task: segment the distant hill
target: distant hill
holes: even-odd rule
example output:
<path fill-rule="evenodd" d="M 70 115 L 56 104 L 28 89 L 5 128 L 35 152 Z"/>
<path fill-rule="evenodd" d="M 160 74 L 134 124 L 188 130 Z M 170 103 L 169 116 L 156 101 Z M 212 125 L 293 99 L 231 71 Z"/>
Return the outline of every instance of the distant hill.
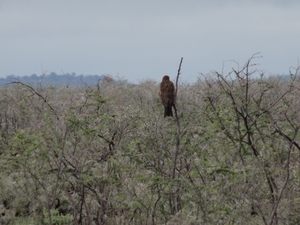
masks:
<path fill-rule="evenodd" d="M 53 72 L 52 72 L 48 75 L 39 75 L 33 74 L 30 76 L 20 76 L 10 75 L 5 78 L 0 78 L 0 86 L 2 86 L 10 84 L 13 82 L 17 82 L 17 81 L 28 84 L 45 86 L 50 85 L 59 86 L 63 85 L 74 86 L 80 86 L 85 84 L 90 86 L 91 85 L 95 85 L 100 81 L 106 77 L 108 76 L 104 75 L 76 75 L 75 73 L 69 74 L 69 73 L 61 75 L 59 75 Z"/>

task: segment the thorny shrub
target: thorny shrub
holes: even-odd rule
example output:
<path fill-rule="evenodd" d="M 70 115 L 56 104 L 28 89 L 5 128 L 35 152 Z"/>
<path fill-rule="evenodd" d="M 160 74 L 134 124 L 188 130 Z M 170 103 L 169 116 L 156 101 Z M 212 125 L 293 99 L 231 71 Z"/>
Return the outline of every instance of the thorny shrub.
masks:
<path fill-rule="evenodd" d="M 17 82 L 0 89 L 0 171 L 1 175 L 0 224 L 14 224 L 22 222 L 34 224 L 242 224 L 300 224 L 300 194 L 299 164 L 300 142 L 299 131 L 300 125 L 299 78 L 298 69 L 287 79 L 276 77 L 266 78 L 262 72 L 255 70 L 255 54 L 241 69 L 234 69 L 226 75 L 215 72 L 201 77 L 195 84 L 180 84 L 176 103 L 180 125 L 180 149 L 178 160 L 174 160 L 176 145 L 177 126 L 174 118 L 163 118 L 163 108 L 157 96 L 158 82 L 147 80 L 136 85 L 110 79 L 105 80 L 94 87 L 37 87 Z"/>

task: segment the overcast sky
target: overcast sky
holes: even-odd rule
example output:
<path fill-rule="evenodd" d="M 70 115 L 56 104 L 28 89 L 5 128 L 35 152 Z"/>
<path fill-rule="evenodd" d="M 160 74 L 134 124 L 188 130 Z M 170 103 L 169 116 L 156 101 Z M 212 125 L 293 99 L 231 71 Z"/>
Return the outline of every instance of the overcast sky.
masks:
<path fill-rule="evenodd" d="M 126 1 L 107 0 L 0 0 L 0 78 L 13 74 L 18 76 L 36 74 L 40 75 L 44 72 L 87 74 L 109 74 L 122 77 L 133 83 L 149 79 L 160 80 L 163 75 L 168 74 L 174 79 L 177 73 L 180 58 L 183 57 L 181 80 L 191 82 L 195 81 L 200 73 L 206 74 L 215 70 L 221 72 L 224 60 L 234 60 L 243 65 L 248 58 L 255 53 L 260 52 L 262 57 L 254 62 L 259 63 L 258 68 L 269 74 L 288 74 L 290 66 L 297 67 L 300 54 L 300 0 L 253 0 L 249 1 L 233 0 L 159 0 L 131 0 Z M 233 64 L 228 62 L 224 64 L 224 71 L 231 68 Z"/>

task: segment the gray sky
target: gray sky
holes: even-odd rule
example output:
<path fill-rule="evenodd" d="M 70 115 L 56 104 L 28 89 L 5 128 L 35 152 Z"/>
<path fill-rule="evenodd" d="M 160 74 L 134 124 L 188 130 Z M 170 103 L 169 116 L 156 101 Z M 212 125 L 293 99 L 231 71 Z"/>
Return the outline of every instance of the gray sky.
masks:
<path fill-rule="evenodd" d="M 19 76 L 35 74 L 39 75 L 45 72 L 87 74 L 109 74 L 122 77 L 131 82 L 138 82 L 147 79 L 154 79 L 159 81 L 163 75 L 168 74 L 174 79 L 177 73 L 180 57 L 184 58 L 182 68 L 181 81 L 194 82 L 200 73 L 208 73 L 215 70 L 221 72 L 224 60 L 234 60 L 243 65 L 248 58 L 255 53 L 260 52 L 262 57 L 254 61 L 259 64 L 258 69 L 264 70 L 268 74 L 288 74 L 290 66 L 297 67 L 300 54 L 300 0 L 253 0 L 249 1 L 231 0 L 185 0 L 165 0 L 161 1 L 131 0 L 126 1 L 106 0 L 0 0 L 0 78 L 12 74 Z M 224 64 L 225 72 L 235 65 L 231 61 Z"/>

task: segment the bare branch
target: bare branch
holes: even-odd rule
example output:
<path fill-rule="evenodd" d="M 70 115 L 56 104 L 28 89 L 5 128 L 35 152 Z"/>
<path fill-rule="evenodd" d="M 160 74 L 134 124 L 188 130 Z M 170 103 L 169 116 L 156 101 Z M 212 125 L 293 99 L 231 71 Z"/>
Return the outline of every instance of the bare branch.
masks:
<path fill-rule="evenodd" d="M 178 83 L 179 76 L 181 73 L 181 67 L 183 59 L 183 57 L 182 57 L 180 62 L 177 75 L 176 80 L 176 85 L 175 96 L 177 97 Z"/>
<path fill-rule="evenodd" d="M 177 111 L 176 104 L 174 104 L 175 115 L 176 119 L 177 127 L 176 147 L 174 159 L 174 164 L 172 172 L 172 177 L 174 180 L 175 176 L 175 172 L 177 164 L 178 154 L 179 154 L 180 138 L 180 126 L 179 119 Z M 183 56 L 180 61 L 180 62 L 177 75 L 176 82 L 176 88 L 175 95 L 177 99 L 178 82 L 179 76 L 181 73 L 181 67 L 183 59 Z"/>
<path fill-rule="evenodd" d="M 47 102 L 46 98 L 45 98 L 32 87 L 29 85 L 23 83 L 23 82 L 18 81 L 16 82 L 12 82 L 12 84 L 20 84 L 28 88 L 35 94 L 43 100 L 53 112 L 55 115 L 57 120 L 59 120 L 59 118 L 56 112 L 52 106 Z"/>

